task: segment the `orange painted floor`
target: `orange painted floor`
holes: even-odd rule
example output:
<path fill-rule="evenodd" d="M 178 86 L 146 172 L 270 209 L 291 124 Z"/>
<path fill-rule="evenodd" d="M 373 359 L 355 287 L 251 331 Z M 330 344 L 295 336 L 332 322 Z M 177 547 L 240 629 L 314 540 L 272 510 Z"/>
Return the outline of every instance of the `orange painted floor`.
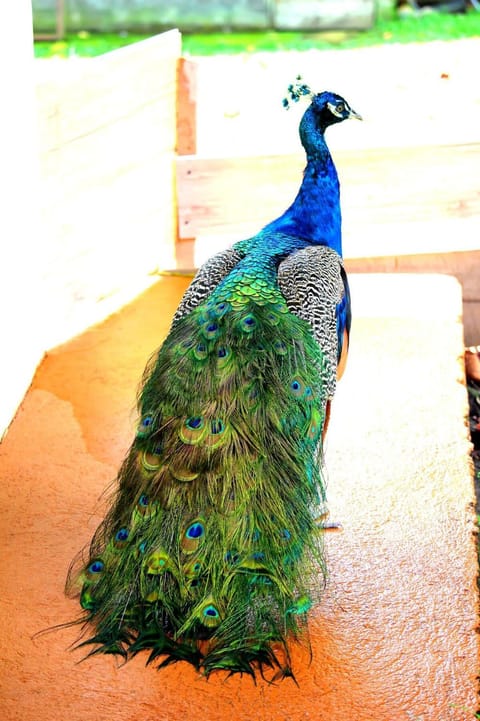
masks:
<path fill-rule="evenodd" d="M 288 680 L 274 687 L 245 678 L 199 678 L 191 667 L 180 664 L 160 672 L 146 667 L 139 656 L 123 667 L 107 656 L 80 663 L 81 653 L 67 650 L 78 634 L 71 628 L 32 638 L 41 629 L 70 620 L 78 611 L 75 603 L 63 597 L 64 579 L 72 556 L 89 540 L 100 519 L 104 502 L 102 492 L 113 478 L 130 441 L 135 417 L 135 391 L 146 361 L 164 337 L 186 280 L 164 277 L 126 309 L 47 355 L 0 449 L 1 548 L 0 651 L 0 720 L 5 721 L 170 721 L 443 721 L 471 719 L 477 707 L 478 662 L 476 563 L 472 518 L 473 490 L 465 416 L 467 409 L 462 365 L 463 341 L 459 316 L 462 300 L 455 280 L 438 276 L 365 276 L 352 278 L 355 318 L 349 364 L 334 405 L 326 452 L 332 517 L 342 522 L 346 531 L 328 537 L 330 580 L 324 600 L 311 619 L 312 662 L 304 651 L 294 651 L 298 686 Z"/>

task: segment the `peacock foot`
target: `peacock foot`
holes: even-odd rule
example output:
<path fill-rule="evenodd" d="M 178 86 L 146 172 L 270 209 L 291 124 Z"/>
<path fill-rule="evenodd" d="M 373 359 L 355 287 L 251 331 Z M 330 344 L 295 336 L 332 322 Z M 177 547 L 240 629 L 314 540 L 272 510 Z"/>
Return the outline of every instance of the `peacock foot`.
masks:
<path fill-rule="evenodd" d="M 340 522 L 329 521 L 329 517 L 330 515 L 329 511 L 326 511 L 315 519 L 315 524 L 320 530 L 332 532 L 343 532 L 343 526 Z"/>

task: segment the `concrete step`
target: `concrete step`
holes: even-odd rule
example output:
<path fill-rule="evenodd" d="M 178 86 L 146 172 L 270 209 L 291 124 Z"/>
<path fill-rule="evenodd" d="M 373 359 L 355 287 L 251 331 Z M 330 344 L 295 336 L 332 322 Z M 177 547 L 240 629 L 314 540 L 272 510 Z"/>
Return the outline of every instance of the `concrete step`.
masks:
<path fill-rule="evenodd" d="M 350 359 L 335 400 L 326 447 L 331 517 L 343 523 L 345 532 L 328 537 L 329 582 L 323 601 L 310 622 L 312 661 L 304 650 L 294 649 L 298 686 L 288 680 L 275 687 L 246 678 L 200 677 L 182 663 L 158 673 L 137 658 L 122 668 L 110 657 L 95 658 L 77 666 L 82 653 L 67 651 L 79 631 L 69 628 L 31 640 L 38 630 L 70 620 L 77 612 L 76 604 L 63 598 L 63 582 L 71 558 L 90 538 L 106 505 L 102 492 L 114 476 L 132 437 L 135 390 L 147 358 L 167 332 L 172 314 L 188 280 L 166 276 L 118 314 L 47 355 L 0 449 L 0 500 L 4 510 L 0 533 L 2 552 L 0 618 L 3 647 L 0 659 L 4 720 L 135 721 L 222 721 L 229 717 L 241 721 L 458 721 L 472 718 L 477 706 L 478 642 L 477 571 L 470 448 L 465 421 L 467 409 L 464 379 L 460 286 L 450 276 L 353 275 L 354 321 Z"/>

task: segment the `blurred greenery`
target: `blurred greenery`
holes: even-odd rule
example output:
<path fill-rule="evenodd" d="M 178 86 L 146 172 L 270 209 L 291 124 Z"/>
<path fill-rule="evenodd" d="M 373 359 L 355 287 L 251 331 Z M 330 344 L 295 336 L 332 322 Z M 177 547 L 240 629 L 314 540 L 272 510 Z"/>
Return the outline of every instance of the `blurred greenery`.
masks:
<path fill-rule="evenodd" d="M 372 29 L 364 31 L 297 32 L 203 33 L 188 34 L 182 33 L 183 53 L 194 55 L 233 54 L 247 52 L 343 48 L 365 47 L 371 45 L 445 40 L 469 37 L 480 37 L 480 13 L 472 10 L 464 14 L 448 14 L 436 12 L 400 15 L 391 20 L 379 21 Z M 116 34 L 98 34 L 82 31 L 58 41 L 35 41 L 35 57 L 82 57 L 95 56 L 138 41 L 149 36 L 123 32 Z"/>

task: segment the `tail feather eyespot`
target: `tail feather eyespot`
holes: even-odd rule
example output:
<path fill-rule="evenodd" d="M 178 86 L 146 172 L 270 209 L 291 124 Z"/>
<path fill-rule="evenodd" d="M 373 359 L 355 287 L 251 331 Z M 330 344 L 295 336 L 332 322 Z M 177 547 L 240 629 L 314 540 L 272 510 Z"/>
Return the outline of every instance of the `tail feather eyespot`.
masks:
<path fill-rule="evenodd" d="M 179 435 L 182 442 L 188 445 L 194 445 L 201 442 L 207 431 L 207 426 L 204 417 L 200 415 L 193 415 L 186 418 L 181 425 L 179 431 Z"/>
<path fill-rule="evenodd" d="M 150 436 L 154 431 L 157 426 L 155 415 L 152 413 L 148 412 L 143 414 L 141 418 L 137 427 L 137 438 L 146 438 Z"/>
<path fill-rule="evenodd" d="M 116 549 L 122 549 L 127 545 L 129 537 L 129 529 L 126 527 L 122 527 L 116 532 L 114 537 L 113 544 Z"/>
<path fill-rule="evenodd" d="M 199 342 L 194 348 L 193 350 L 193 354 L 196 359 L 202 361 L 208 358 L 208 348 L 207 344 L 203 342 Z"/>
<path fill-rule="evenodd" d="M 180 543 L 181 548 L 185 554 L 191 554 L 197 551 L 200 546 L 203 542 L 205 537 L 205 525 L 202 518 L 197 518 L 189 524 L 183 533 Z"/>

